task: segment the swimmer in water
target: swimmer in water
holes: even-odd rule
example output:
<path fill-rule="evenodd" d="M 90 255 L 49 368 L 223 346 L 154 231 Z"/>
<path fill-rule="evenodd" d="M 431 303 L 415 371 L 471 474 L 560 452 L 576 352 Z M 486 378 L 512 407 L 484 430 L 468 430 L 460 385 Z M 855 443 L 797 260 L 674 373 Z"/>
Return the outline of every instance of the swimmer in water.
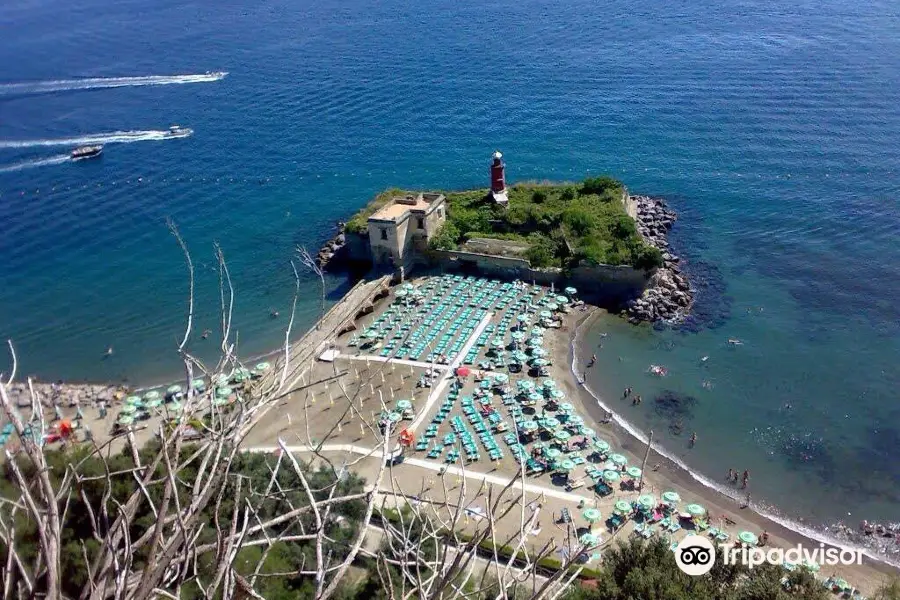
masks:
<path fill-rule="evenodd" d="M 106 349 L 105 355 L 104 353 L 104 358 L 107 358 L 113 355 L 113 348 L 114 347 L 110 346 Z"/>
<path fill-rule="evenodd" d="M 279 316 L 279 312 L 276 310 L 272 309 L 271 311 L 270 309 L 270 317 L 273 318 L 273 319 L 278 317 Z"/>
<path fill-rule="evenodd" d="M 709 357 L 710 356 L 706 355 L 701 358 L 701 362 L 704 362 L 708 361 Z"/>
<path fill-rule="evenodd" d="M 727 340 L 729 344 L 734 345 L 743 345 L 743 343 L 740 339 L 734 338 L 730 338 Z"/>
<path fill-rule="evenodd" d="M 207 330 L 204 330 L 201 337 L 203 338 L 201 339 L 207 339 L 211 333 L 211 330 L 209 329 L 205 329 Z"/>

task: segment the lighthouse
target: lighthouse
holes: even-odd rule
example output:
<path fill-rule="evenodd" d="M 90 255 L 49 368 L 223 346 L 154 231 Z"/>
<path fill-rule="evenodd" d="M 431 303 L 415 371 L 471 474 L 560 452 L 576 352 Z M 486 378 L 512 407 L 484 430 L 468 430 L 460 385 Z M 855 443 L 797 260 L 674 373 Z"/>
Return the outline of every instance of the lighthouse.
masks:
<path fill-rule="evenodd" d="M 508 199 L 505 181 L 505 165 L 502 159 L 502 155 L 500 151 L 494 151 L 490 168 L 491 184 L 491 195 L 495 202 L 504 206 L 508 205 Z"/>

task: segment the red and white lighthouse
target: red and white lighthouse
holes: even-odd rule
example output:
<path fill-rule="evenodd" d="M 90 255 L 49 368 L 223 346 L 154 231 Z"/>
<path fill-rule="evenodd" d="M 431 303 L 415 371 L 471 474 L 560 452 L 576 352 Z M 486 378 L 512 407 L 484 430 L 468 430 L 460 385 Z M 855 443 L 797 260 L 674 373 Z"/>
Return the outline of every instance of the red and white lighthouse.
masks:
<path fill-rule="evenodd" d="M 493 154 L 490 170 L 491 178 L 491 194 L 495 202 L 504 205 L 508 204 L 508 199 L 505 181 L 505 165 L 503 161 L 501 152 L 497 151 Z"/>

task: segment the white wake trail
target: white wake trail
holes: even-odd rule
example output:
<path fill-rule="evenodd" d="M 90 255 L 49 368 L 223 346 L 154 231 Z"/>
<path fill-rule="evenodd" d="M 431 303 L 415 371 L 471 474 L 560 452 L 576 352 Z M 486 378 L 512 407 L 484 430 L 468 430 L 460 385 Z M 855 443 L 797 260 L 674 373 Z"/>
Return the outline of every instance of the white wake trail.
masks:
<path fill-rule="evenodd" d="M 71 157 L 67 154 L 50 157 L 25 161 L 18 163 L 4 166 L 0 166 L 0 173 L 5 173 L 46 166 L 61 164 L 70 161 Z"/>
<path fill-rule="evenodd" d="M 0 84 L 0 96 L 37 94 L 67 91 L 113 88 L 206 83 L 218 81 L 227 76 L 228 72 L 213 72 L 202 74 L 122 77 L 108 77 L 27 82 L 23 82 Z"/>
<path fill-rule="evenodd" d="M 177 134 L 173 134 L 169 131 L 159 130 L 137 131 L 120 131 L 94 134 L 78 137 L 50 139 L 18 140 L 0 140 L 0 149 L 21 149 L 37 147 L 76 146 L 98 144 L 130 143 L 146 141 L 160 141 L 183 138 L 192 135 L 193 130 L 185 128 L 180 130 Z"/>

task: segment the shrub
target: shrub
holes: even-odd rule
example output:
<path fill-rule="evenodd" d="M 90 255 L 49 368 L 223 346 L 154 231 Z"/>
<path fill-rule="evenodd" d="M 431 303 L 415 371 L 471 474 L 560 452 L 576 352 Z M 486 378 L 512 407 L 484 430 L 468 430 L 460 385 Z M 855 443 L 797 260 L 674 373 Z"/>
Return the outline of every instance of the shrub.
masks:
<path fill-rule="evenodd" d="M 535 190 L 532 195 L 532 201 L 537 204 L 541 204 L 547 199 L 547 195 L 544 191 L 540 190 Z"/>
<path fill-rule="evenodd" d="M 437 234 L 429 241 L 429 248 L 436 250 L 455 250 L 461 237 L 459 230 L 452 222 L 448 220 L 441 227 Z"/>
<path fill-rule="evenodd" d="M 581 194 L 594 194 L 602 196 L 607 192 L 620 190 L 622 188 L 622 184 L 616 179 L 606 176 L 602 176 L 594 178 L 588 178 L 582 183 Z"/>

